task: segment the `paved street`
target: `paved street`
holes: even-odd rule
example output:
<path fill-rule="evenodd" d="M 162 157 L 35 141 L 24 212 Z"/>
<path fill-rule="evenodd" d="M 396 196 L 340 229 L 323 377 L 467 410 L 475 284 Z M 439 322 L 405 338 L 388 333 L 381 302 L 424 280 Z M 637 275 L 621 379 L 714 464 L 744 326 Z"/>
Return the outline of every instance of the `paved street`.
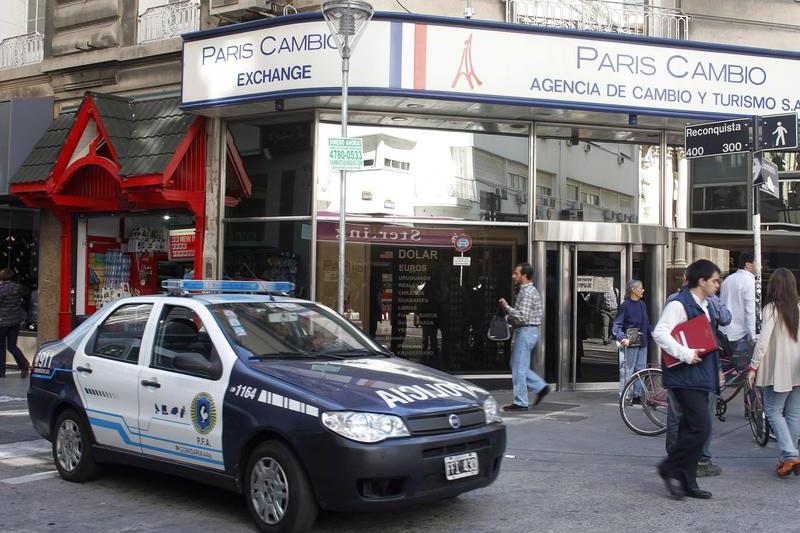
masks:
<path fill-rule="evenodd" d="M 665 498 L 660 480 L 655 476 L 654 465 L 662 455 L 663 439 L 636 436 L 620 420 L 614 392 L 553 393 L 535 411 L 507 418 L 509 447 L 501 476 L 493 486 L 448 501 L 391 513 L 352 514 L 322 513 L 313 532 L 472 532 L 677 531 L 798 531 L 797 521 L 787 510 L 796 509 L 800 498 L 800 478 L 777 480 L 771 471 L 777 454 L 773 443 L 765 450 L 755 447 L 739 407 L 733 407 L 726 422 L 714 424 L 714 451 L 724 471 L 721 477 L 701 479 L 701 486 L 714 492 L 714 500 L 674 502 Z M 25 410 L 25 383 L 13 374 L 0 382 L 0 525 L 1 532 L 78 531 L 148 532 L 163 531 L 254 531 L 240 496 L 173 477 L 122 467 L 109 468 L 102 479 L 81 485 L 67 483 L 55 476 L 48 443 L 35 436 Z M 495 394 L 501 402 L 509 399 L 507 391 Z"/>

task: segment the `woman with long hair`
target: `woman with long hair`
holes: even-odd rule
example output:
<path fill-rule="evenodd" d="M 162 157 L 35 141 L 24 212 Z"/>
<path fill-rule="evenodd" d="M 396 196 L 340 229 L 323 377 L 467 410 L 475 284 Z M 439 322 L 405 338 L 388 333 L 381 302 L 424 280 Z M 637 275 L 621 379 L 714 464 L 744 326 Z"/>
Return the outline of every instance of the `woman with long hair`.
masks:
<path fill-rule="evenodd" d="M 749 367 L 748 382 L 764 388 L 764 406 L 766 415 L 776 436 L 781 453 L 776 472 L 778 476 L 785 477 L 793 472 L 800 476 L 800 453 L 797 448 L 800 435 L 800 332 L 800 299 L 795 278 L 792 272 L 784 268 L 777 268 L 770 278 L 767 296 L 767 304 L 764 308 L 762 328 Z"/>

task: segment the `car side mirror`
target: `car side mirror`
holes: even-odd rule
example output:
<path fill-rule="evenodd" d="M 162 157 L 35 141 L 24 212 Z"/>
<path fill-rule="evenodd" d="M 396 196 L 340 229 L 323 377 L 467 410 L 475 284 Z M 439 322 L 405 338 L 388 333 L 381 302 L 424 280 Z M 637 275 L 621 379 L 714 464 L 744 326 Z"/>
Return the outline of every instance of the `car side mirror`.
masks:
<path fill-rule="evenodd" d="M 220 361 L 218 357 L 214 357 L 213 361 L 209 361 L 199 353 L 188 352 L 176 354 L 173 358 L 173 367 L 177 370 L 216 380 L 221 376 L 222 370 Z"/>

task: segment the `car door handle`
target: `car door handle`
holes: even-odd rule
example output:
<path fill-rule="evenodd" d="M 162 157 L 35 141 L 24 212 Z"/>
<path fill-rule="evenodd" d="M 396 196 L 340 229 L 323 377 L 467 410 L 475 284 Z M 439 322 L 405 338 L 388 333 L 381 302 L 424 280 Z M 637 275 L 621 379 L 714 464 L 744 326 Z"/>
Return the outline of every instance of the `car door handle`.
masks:
<path fill-rule="evenodd" d="M 79 372 L 88 373 L 92 373 L 93 371 L 90 367 L 78 366 L 77 365 L 76 370 Z"/>
<path fill-rule="evenodd" d="M 140 384 L 147 387 L 160 388 L 161 384 L 154 380 L 142 380 Z"/>

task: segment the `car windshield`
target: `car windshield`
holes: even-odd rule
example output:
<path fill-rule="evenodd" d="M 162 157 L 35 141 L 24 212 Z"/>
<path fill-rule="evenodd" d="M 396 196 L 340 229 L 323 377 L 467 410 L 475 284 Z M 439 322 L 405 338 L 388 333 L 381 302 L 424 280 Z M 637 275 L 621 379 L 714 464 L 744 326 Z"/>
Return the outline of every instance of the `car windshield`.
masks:
<path fill-rule="evenodd" d="M 332 359 L 381 356 L 386 354 L 381 348 L 348 322 L 324 307 L 310 303 L 270 302 L 237 302 L 212 305 L 208 307 L 220 325 L 227 333 L 237 351 L 249 360 L 288 359 Z"/>

